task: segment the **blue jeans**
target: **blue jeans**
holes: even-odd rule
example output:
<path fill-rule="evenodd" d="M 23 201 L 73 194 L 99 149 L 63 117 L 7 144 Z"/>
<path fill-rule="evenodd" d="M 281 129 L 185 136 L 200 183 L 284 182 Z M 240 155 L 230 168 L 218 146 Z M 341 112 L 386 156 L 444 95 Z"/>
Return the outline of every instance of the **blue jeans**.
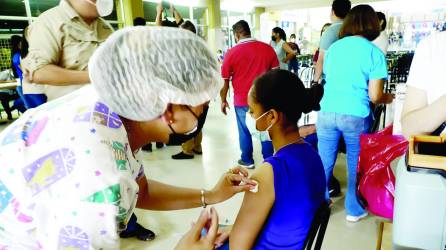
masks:
<path fill-rule="evenodd" d="M 299 67 L 297 59 L 295 60 L 290 60 L 289 64 L 288 65 L 288 69 L 289 71 L 293 71 L 297 76 L 298 74 L 298 67 Z"/>
<path fill-rule="evenodd" d="M 254 164 L 253 155 L 253 145 L 250 131 L 249 130 L 246 125 L 246 115 L 249 108 L 246 106 L 240 106 L 235 108 L 239 137 L 239 144 L 241 152 L 241 159 L 244 163 L 249 164 Z M 273 155 L 273 147 L 271 141 L 262 142 L 262 154 L 264 159 L 265 159 Z"/>
<path fill-rule="evenodd" d="M 369 119 L 348 115 L 344 115 L 333 113 L 320 112 L 319 111 L 317 125 L 318 149 L 324 166 L 327 184 L 331 177 L 334 166 L 336 162 L 338 150 L 338 145 L 341 135 L 344 139 L 346 144 L 348 180 L 345 207 L 348 215 L 357 216 L 362 215 L 365 211 L 360 204 L 356 195 L 356 178 L 358 161 L 360 150 L 360 135 L 367 132 L 370 126 Z M 329 199 L 328 188 L 326 189 L 326 198 Z"/>

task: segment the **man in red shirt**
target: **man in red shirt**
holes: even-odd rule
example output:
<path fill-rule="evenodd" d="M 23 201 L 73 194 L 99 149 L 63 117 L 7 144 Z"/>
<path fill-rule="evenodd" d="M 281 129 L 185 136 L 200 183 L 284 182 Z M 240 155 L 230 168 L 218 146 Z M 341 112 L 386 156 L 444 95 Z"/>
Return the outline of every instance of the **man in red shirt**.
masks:
<path fill-rule="evenodd" d="M 225 82 L 220 94 L 222 103 L 221 106 L 222 111 L 226 116 L 228 107 L 227 96 L 229 89 L 229 83 L 231 80 L 234 91 L 234 103 L 238 127 L 240 148 L 242 152 L 241 157 L 238 164 L 251 169 L 254 168 L 253 151 L 252 138 L 246 124 L 246 114 L 248 111 L 248 104 L 247 100 L 249 91 L 254 81 L 257 77 L 270 70 L 279 67 L 279 63 L 276 55 L 272 47 L 265 43 L 258 41 L 254 38 L 251 38 L 251 34 L 249 26 L 246 21 L 242 20 L 233 25 L 234 36 L 237 44 L 233 48 L 229 50 L 225 56 L 222 67 L 222 76 Z M 273 147 L 271 141 L 264 141 L 262 144 L 262 154 L 265 159 L 273 154 Z"/>

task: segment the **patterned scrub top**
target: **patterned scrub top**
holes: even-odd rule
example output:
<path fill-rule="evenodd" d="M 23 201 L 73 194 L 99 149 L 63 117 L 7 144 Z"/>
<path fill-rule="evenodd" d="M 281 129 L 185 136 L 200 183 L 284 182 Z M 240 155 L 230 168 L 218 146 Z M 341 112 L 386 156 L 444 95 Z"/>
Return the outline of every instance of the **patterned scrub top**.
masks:
<path fill-rule="evenodd" d="M 105 104 L 100 102 L 96 92 L 92 86 L 86 86 L 64 97 L 30 110 L 0 133 L 0 249 L 119 249 L 119 232 L 123 230 L 136 204 L 139 187 L 135 180 L 143 176 L 143 167 L 131 152 L 125 128 L 118 115 L 109 109 Z"/>

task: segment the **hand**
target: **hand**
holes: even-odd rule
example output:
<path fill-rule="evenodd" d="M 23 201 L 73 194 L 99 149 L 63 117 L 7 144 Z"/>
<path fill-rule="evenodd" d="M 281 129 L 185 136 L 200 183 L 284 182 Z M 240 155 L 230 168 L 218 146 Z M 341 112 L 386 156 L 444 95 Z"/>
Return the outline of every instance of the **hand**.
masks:
<path fill-rule="evenodd" d="M 227 109 L 230 109 L 230 107 L 227 101 L 222 101 L 221 106 L 221 110 L 224 115 L 227 115 Z"/>
<path fill-rule="evenodd" d="M 218 216 L 216 210 L 213 208 L 211 208 L 210 213 L 210 218 L 207 211 L 203 210 L 200 216 L 197 221 L 187 233 L 183 237 L 178 243 L 174 250 L 213 250 L 214 248 L 218 227 Z M 205 236 L 201 236 L 202 229 L 207 229 L 207 233 Z M 208 229 L 206 226 L 210 225 Z"/>
<path fill-rule="evenodd" d="M 391 104 L 395 98 L 395 94 L 386 93 L 385 96 L 384 103 L 387 104 Z"/>
<path fill-rule="evenodd" d="M 230 233 L 232 230 L 232 226 L 227 226 L 225 227 L 219 228 L 217 234 L 215 242 L 215 248 L 219 248 L 221 246 L 226 243 L 227 240 L 229 240 Z"/>
<path fill-rule="evenodd" d="M 162 13 L 164 9 L 161 1 L 157 6 L 157 12 L 158 14 Z"/>
<path fill-rule="evenodd" d="M 30 79 L 30 75 L 29 70 L 25 69 L 23 69 L 23 78 L 26 82 L 31 83 L 32 83 Z"/>
<path fill-rule="evenodd" d="M 242 192 L 248 191 L 255 188 L 256 183 L 248 178 L 249 173 L 248 173 L 247 169 L 239 166 L 234 168 L 233 168 L 222 176 L 219 181 L 215 186 L 209 193 L 207 196 L 206 203 L 209 204 L 213 204 L 221 202 L 226 200 L 230 198 L 237 193 Z"/>
<path fill-rule="evenodd" d="M 286 58 L 281 61 L 284 63 L 288 63 L 288 60 Z"/>

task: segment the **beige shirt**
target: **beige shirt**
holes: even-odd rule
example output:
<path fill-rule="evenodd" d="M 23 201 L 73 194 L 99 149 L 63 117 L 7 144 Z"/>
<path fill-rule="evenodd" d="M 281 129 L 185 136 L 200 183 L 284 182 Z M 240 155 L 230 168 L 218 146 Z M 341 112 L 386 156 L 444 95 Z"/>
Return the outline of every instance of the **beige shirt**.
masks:
<path fill-rule="evenodd" d="M 59 5 L 41 14 L 35 22 L 33 22 L 28 31 L 29 49 L 29 55 L 22 61 L 22 66 L 29 71 L 29 77 L 32 82 L 34 72 L 46 65 L 53 64 L 62 67 L 66 69 L 82 71 L 87 69 L 89 59 L 97 47 L 113 32 L 113 28 L 104 20 L 101 18 L 96 19 L 92 24 L 88 25 L 70 5 L 66 0 L 62 0 Z M 37 84 L 31 84 L 24 81 L 24 93 L 44 93 L 48 96 L 48 100 L 52 100 L 72 92 L 77 89 L 82 88 L 83 84 L 67 86 L 57 86 Z"/>

